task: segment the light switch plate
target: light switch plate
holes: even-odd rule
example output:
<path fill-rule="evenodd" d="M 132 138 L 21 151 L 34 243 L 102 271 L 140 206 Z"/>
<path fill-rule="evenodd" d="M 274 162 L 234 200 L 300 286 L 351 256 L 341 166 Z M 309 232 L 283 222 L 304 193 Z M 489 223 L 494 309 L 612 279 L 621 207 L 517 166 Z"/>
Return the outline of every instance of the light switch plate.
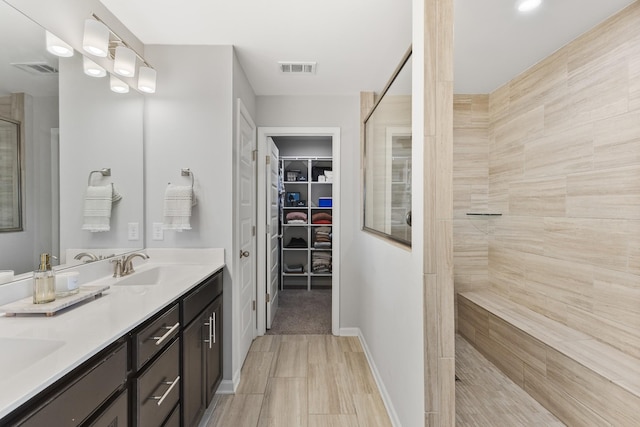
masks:
<path fill-rule="evenodd" d="M 131 241 L 135 241 L 139 240 L 139 223 L 135 222 L 131 222 L 133 223 L 128 223 L 128 240 Z"/>
<path fill-rule="evenodd" d="M 163 240 L 164 238 L 163 232 L 162 223 L 153 223 L 153 237 L 152 235 L 153 240 Z"/>

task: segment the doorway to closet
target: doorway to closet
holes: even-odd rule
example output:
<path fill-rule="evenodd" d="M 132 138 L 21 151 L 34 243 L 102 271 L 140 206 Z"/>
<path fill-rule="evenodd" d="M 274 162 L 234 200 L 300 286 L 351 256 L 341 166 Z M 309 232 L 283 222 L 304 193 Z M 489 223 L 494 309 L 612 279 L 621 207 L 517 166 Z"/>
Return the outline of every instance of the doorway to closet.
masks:
<path fill-rule="evenodd" d="M 331 333 L 339 336 L 339 262 L 340 258 L 339 189 L 339 166 L 340 128 L 258 128 L 258 236 L 257 325 L 258 333 Z"/>

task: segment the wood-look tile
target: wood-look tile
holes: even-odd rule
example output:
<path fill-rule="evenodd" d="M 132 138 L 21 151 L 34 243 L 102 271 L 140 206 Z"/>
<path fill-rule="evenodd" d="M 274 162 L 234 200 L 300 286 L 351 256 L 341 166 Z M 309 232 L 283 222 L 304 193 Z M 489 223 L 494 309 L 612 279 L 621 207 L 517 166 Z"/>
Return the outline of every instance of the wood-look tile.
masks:
<path fill-rule="evenodd" d="M 353 396 L 359 427 L 391 427 L 391 423 L 381 398 L 377 395 L 373 394 L 357 394 Z"/>
<path fill-rule="evenodd" d="M 359 427 L 357 415 L 353 414 L 310 414 L 308 420 L 309 418 L 308 427 Z"/>
<path fill-rule="evenodd" d="M 245 360 L 241 373 L 241 381 L 237 391 L 240 394 L 262 394 L 264 393 L 273 361 L 274 353 L 268 352 L 260 352 L 250 351 Z"/>
<path fill-rule="evenodd" d="M 341 337 L 337 337 L 330 335 L 314 335 L 308 337 L 309 348 L 308 353 L 308 361 L 310 365 L 317 364 L 346 363 L 343 347 L 340 341 L 351 341 L 350 339 L 346 340 Z M 355 346 L 352 346 L 358 351 L 363 351 Z M 350 337 L 357 339 L 357 337 Z"/>
<path fill-rule="evenodd" d="M 214 412 L 214 416 L 209 425 L 213 426 L 256 427 L 261 410 L 263 398 L 261 394 L 237 394 L 232 396 L 230 394 L 225 401 L 221 402 Z"/>
<path fill-rule="evenodd" d="M 530 179 L 512 182 L 509 188 L 509 212 L 511 215 L 532 216 L 565 216 L 566 212 L 566 198 L 567 194 L 566 179 L 563 177 L 555 177 L 551 178 L 546 178 Z"/>
<path fill-rule="evenodd" d="M 355 409 L 351 393 L 351 387 L 348 383 L 351 376 L 345 363 L 339 364 L 324 364 L 320 365 L 312 364 L 309 367 L 308 385 L 309 407 L 309 414 L 355 414 Z"/>
<path fill-rule="evenodd" d="M 517 385 L 522 386 L 524 382 L 524 362 L 506 347 L 498 343 L 494 340 L 480 333 L 476 333 L 475 345 L 483 355 L 498 367 Z"/>
<path fill-rule="evenodd" d="M 341 337 L 337 338 L 343 352 L 363 352 L 363 349 L 361 345 L 358 337 L 354 336 L 347 336 L 345 337 Z"/>
<path fill-rule="evenodd" d="M 360 394 L 364 393 L 369 394 L 374 392 L 377 388 L 364 353 L 359 353 L 349 352 L 344 354 L 347 361 L 346 366 L 346 372 L 348 372 L 348 377 L 343 380 L 348 385 L 348 391 L 354 394 Z"/>
<path fill-rule="evenodd" d="M 636 111 L 631 113 L 625 114 L 594 122 L 593 127 L 593 141 L 594 145 L 593 164 L 595 171 L 606 169 L 619 168 L 627 166 L 636 166 L 640 164 L 640 111 Z M 637 59 L 640 67 L 640 53 Z"/>
<path fill-rule="evenodd" d="M 285 415 L 293 418 L 306 417 L 308 413 L 308 405 L 307 378 L 284 378 L 272 377 L 269 380 L 264 396 L 260 418 L 270 419 Z"/>
<path fill-rule="evenodd" d="M 251 346 L 249 351 L 254 352 L 275 352 L 279 343 L 280 337 L 276 335 L 264 335 L 256 338 L 253 342 Z"/>
<path fill-rule="evenodd" d="M 305 340 L 283 340 L 280 344 L 277 358 L 273 372 L 273 377 L 307 377 L 308 355 L 308 342 Z"/>
<path fill-rule="evenodd" d="M 425 327 L 424 334 L 425 351 L 424 360 L 425 384 L 425 410 L 429 412 L 437 412 L 439 403 L 438 398 L 438 360 L 439 356 L 438 341 L 439 333 L 438 320 L 439 316 L 438 305 L 438 283 L 436 274 L 423 274 L 424 298 L 423 304 L 424 322 Z"/>

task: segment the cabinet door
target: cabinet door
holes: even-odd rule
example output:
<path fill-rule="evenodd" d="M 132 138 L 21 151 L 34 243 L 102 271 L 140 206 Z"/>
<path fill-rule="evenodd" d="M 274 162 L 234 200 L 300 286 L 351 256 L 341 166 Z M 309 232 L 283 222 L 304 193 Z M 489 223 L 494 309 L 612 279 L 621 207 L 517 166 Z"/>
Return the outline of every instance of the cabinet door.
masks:
<path fill-rule="evenodd" d="M 204 377 L 205 373 L 204 364 L 204 345 L 203 341 L 205 334 L 208 336 L 208 326 L 203 325 L 208 317 L 205 312 L 193 321 L 183 332 L 183 399 L 182 403 L 184 414 L 183 425 L 187 427 L 196 426 L 204 413 L 206 406 L 204 390 Z"/>
<path fill-rule="evenodd" d="M 205 346 L 206 370 L 206 403 L 209 404 L 213 398 L 220 381 L 222 372 L 222 357 L 221 353 L 222 349 L 222 298 L 218 297 L 204 312 L 209 315 L 208 322 L 211 322 L 211 336 L 209 341 Z"/>

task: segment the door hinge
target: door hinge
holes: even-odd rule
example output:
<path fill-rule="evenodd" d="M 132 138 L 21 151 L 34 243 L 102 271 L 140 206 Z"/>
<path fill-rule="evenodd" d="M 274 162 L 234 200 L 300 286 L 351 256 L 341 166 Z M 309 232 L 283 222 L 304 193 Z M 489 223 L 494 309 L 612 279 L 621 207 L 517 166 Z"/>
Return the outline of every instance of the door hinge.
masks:
<path fill-rule="evenodd" d="M 256 234 L 256 226 L 254 226 L 256 225 L 252 226 L 252 236 L 255 236 Z"/>
<path fill-rule="evenodd" d="M 256 302 L 254 299 L 252 302 L 252 310 L 255 311 L 256 311 Z"/>
<path fill-rule="evenodd" d="M 271 161 L 271 157 L 270 156 L 266 156 L 266 164 L 269 165 L 270 165 Z"/>
<path fill-rule="evenodd" d="M 270 295 L 268 292 L 266 295 L 266 302 L 269 303 L 270 301 Z"/>
<path fill-rule="evenodd" d="M 257 150 L 252 150 L 252 161 L 255 161 L 257 157 Z"/>

